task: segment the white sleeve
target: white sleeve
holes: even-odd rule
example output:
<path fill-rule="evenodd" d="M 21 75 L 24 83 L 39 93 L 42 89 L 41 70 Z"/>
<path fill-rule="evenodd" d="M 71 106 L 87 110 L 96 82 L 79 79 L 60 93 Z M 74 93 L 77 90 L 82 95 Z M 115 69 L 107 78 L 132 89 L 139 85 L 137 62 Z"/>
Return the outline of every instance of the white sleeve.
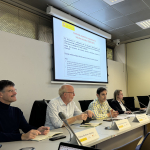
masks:
<path fill-rule="evenodd" d="M 56 105 L 53 103 L 49 103 L 49 107 L 47 107 L 48 115 L 49 118 L 52 124 L 55 128 L 59 128 L 63 126 L 63 122 L 61 120 L 58 115 L 57 105 Z"/>

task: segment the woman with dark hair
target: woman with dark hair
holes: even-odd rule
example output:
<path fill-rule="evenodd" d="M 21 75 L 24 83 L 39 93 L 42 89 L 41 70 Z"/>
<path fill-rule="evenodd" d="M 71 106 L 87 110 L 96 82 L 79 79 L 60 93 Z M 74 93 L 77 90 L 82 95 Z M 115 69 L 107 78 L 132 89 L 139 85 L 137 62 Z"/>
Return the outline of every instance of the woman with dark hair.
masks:
<path fill-rule="evenodd" d="M 119 114 L 130 114 L 131 112 L 131 111 L 126 109 L 129 107 L 125 105 L 123 98 L 123 94 L 122 90 L 116 90 L 114 93 L 114 98 L 112 102 L 111 101 L 112 106 L 111 106 L 114 110 L 119 112 Z"/>

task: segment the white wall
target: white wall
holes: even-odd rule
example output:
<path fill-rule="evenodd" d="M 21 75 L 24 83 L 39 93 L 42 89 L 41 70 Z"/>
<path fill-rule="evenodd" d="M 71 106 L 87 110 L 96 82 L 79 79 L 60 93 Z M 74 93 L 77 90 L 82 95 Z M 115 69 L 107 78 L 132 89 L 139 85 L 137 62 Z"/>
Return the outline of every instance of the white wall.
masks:
<path fill-rule="evenodd" d="M 28 121 L 33 102 L 36 100 L 47 99 L 51 99 L 58 96 L 57 92 L 60 84 L 50 84 L 51 78 L 51 45 L 47 43 L 27 38 L 12 34 L 0 31 L 0 66 L 1 70 L 0 75 L 0 80 L 5 79 L 12 80 L 16 84 L 17 92 L 17 102 L 11 104 L 18 107 L 23 111 L 26 118 Z M 125 68 L 123 63 L 108 60 L 108 65 L 109 83 L 107 86 L 108 94 L 108 98 L 112 98 L 114 90 L 118 89 L 122 89 L 126 96 L 126 83 L 125 79 L 126 73 Z M 78 100 L 91 99 L 96 98 L 96 90 L 100 85 L 74 85 L 76 97 L 75 95 L 74 100 L 79 107 Z"/>
<path fill-rule="evenodd" d="M 108 69 L 109 79 L 108 77 L 109 84 L 107 85 L 108 89 L 108 96 L 106 97 L 111 98 L 113 98 L 113 94 L 116 89 L 119 89 L 123 91 L 124 96 L 127 96 L 126 83 L 126 69 L 125 64 L 119 62 L 108 60 Z"/>
<path fill-rule="evenodd" d="M 126 74 L 124 78 L 125 78 L 126 86 L 126 87 L 123 88 L 126 88 L 125 90 L 126 92 L 126 94 L 124 94 L 124 96 L 128 96 L 127 87 L 127 71 L 125 70 L 127 70 L 126 61 L 126 45 L 124 44 L 120 44 L 120 45 L 115 47 L 114 52 L 114 60 L 123 64 L 124 64 L 123 67 L 123 69 Z"/>
<path fill-rule="evenodd" d="M 138 96 L 150 95 L 150 39 L 147 39 L 139 41 L 130 43 L 127 44 L 127 62 L 128 80 L 128 92 L 129 96 Z"/>
<path fill-rule="evenodd" d="M 121 45 L 115 47 L 114 52 L 114 60 L 118 62 L 120 62 L 126 64 L 126 45 L 125 44 L 121 44 Z"/>

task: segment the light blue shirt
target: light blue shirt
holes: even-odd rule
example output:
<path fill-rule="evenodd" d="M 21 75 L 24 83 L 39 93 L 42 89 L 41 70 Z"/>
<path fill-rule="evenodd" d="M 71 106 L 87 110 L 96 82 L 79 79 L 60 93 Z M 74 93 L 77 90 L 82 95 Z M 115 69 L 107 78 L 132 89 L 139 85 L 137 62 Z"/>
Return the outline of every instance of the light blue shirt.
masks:
<path fill-rule="evenodd" d="M 47 105 L 46 118 L 45 126 L 49 126 L 51 131 L 52 129 L 53 131 L 53 129 L 62 127 L 63 123 L 59 117 L 58 114 L 59 112 L 63 112 L 65 114 L 66 118 L 67 119 L 77 115 L 80 115 L 82 112 L 76 105 L 74 101 L 72 101 L 66 105 L 62 100 L 61 97 L 57 97 L 57 98 L 51 100 L 48 105 L 50 106 L 48 107 Z"/>

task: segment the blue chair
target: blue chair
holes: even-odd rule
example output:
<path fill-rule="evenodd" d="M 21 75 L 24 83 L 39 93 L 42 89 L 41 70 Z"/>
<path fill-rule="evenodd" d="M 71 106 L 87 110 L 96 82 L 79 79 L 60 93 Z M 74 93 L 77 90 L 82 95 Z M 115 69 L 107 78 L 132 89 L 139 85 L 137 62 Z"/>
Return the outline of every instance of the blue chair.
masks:
<path fill-rule="evenodd" d="M 147 134 L 140 145 L 137 146 L 135 150 L 149 150 L 150 148 L 150 132 L 148 133 Z"/>
<path fill-rule="evenodd" d="M 138 143 L 142 137 L 141 135 L 140 137 L 139 137 L 132 141 L 124 145 L 114 149 L 112 150 L 135 150 L 136 147 Z"/>

